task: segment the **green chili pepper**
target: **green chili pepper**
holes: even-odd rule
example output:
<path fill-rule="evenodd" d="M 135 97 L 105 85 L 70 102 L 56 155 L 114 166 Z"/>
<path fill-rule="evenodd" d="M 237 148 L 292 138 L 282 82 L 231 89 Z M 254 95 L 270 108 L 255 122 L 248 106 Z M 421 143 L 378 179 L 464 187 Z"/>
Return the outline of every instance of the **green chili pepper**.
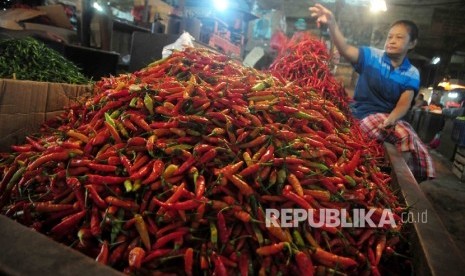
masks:
<path fill-rule="evenodd" d="M 113 118 L 107 113 L 104 114 L 105 118 L 105 121 L 109 124 L 114 128 L 116 129 L 115 120 L 114 122 Z"/>
<path fill-rule="evenodd" d="M 330 169 L 324 164 L 316 162 L 308 162 L 308 166 L 314 168 L 319 169 L 323 171 L 326 171 Z"/>
<path fill-rule="evenodd" d="M 131 182 L 132 181 L 128 179 L 124 181 L 124 186 L 126 190 L 126 192 L 131 192 L 133 187 Z"/>
<path fill-rule="evenodd" d="M 147 67 L 152 67 L 162 63 L 168 59 L 169 57 L 169 56 L 155 61 L 149 64 Z"/>
<path fill-rule="evenodd" d="M 299 247 L 305 247 L 305 243 L 301 235 L 298 230 L 295 229 L 292 234 L 293 235 L 294 243 Z"/>
<path fill-rule="evenodd" d="M 110 114 L 110 116 L 113 120 L 114 119 L 118 118 L 121 113 L 121 112 L 119 109 L 114 111 Z"/>
<path fill-rule="evenodd" d="M 118 211 L 117 216 L 117 218 L 112 220 L 112 227 L 110 236 L 111 240 L 112 245 L 113 244 L 116 238 L 122 229 L 123 224 L 124 212 L 124 211 L 121 207 Z"/>
<path fill-rule="evenodd" d="M 210 240 L 215 247 L 217 246 L 218 240 L 218 233 L 217 228 L 214 222 L 212 220 L 210 223 Z"/>
<path fill-rule="evenodd" d="M 283 169 L 278 170 L 277 177 L 277 183 L 278 185 L 282 185 L 285 182 L 287 174 L 285 169 L 281 168 Z"/>
<path fill-rule="evenodd" d="M 138 99 L 139 98 L 136 97 L 132 98 L 129 104 L 130 107 L 135 108 L 137 104 Z"/>
<path fill-rule="evenodd" d="M 348 175 L 344 175 L 344 178 L 348 181 L 350 186 L 353 187 L 355 187 L 357 184 L 355 180 L 350 176 Z"/>
<path fill-rule="evenodd" d="M 154 113 L 153 100 L 147 92 L 144 97 L 144 104 L 147 109 L 152 116 Z"/>
<path fill-rule="evenodd" d="M 254 85 L 251 89 L 253 91 L 260 91 L 266 88 L 266 84 L 263 80 L 263 82 L 260 82 Z"/>
<path fill-rule="evenodd" d="M 309 114 L 306 113 L 302 111 L 299 111 L 293 114 L 293 116 L 297 118 L 309 120 L 311 120 L 315 118 Z"/>
<path fill-rule="evenodd" d="M 252 223 L 252 227 L 258 242 L 261 247 L 264 243 L 264 241 L 263 236 L 259 227 L 254 223 Z"/>
<path fill-rule="evenodd" d="M 31 37 L 19 39 L 9 39 L 0 41 L 0 78 L 9 78 L 25 80 L 42 81 L 65 83 L 80 84 L 89 83 L 90 80 L 83 75 L 78 67 L 54 50 L 48 47 L 44 44 L 32 38 Z"/>

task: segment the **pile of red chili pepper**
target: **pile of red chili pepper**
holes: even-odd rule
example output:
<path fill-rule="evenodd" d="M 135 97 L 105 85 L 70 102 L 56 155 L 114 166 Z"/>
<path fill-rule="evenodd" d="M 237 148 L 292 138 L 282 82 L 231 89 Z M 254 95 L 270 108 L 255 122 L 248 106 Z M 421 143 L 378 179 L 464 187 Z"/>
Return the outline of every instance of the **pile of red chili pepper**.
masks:
<path fill-rule="evenodd" d="M 283 78 L 300 86 L 312 89 L 318 93 L 324 98 L 334 103 L 346 116 L 355 132 L 359 133 L 361 130 L 351 114 L 349 104 L 353 101 L 347 94 L 341 81 L 338 81 L 332 73 L 330 64 L 331 58 L 325 43 L 309 32 L 296 32 L 289 40 L 283 32 L 274 34 L 279 38 L 280 45 L 273 45 L 279 53 L 269 68 L 271 73 L 279 78 Z M 382 158 L 384 154 L 381 144 L 373 143 L 372 146 L 374 156 Z"/>
<path fill-rule="evenodd" d="M 240 274 L 345 275 L 379 274 L 382 270 L 381 260 L 394 251 L 400 238 L 401 221 L 398 215 L 401 209 L 389 185 L 390 177 L 378 168 L 361 136 L 349 128 L 346 116 L 331 102 L 312 89 L 307 89 L 243 66 L 225 56 L 203 49 L 187 48 L 136 72 L 102 79 L 95 84 L 93 96 L 44 125 L 40 134 L 28 136 L 25 144 L 12 146 L 13 152 L 2 155 L 0 162 L 0 211 L 15 220 L 84 253 L 102 263 L 128 273 L 171 272 L 189 275 L 208 274 L 223 275 Z M 368 228 L 311 227 L 303 221 L 297 227 L 265 226 L 267 208 L 333 209 L 352 211 L 355 207 L 374 211 L 375 221 L 379 219 L 382 208 L 393 209 L 397 227 Z"/>

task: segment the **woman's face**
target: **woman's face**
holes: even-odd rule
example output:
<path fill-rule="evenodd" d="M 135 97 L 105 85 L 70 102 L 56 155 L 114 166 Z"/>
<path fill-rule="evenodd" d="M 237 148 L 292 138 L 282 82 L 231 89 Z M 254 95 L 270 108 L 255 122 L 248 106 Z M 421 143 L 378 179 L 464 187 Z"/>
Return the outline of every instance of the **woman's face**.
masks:
<path fill-rule="evenodd" d="M 416 40 L 411 42 L 408 29 L 405 25 L 399 24 L 392 27 L 389 31 L 385 44 L 385 49 L 386 53 L 390 56 L 398 56 L 405 55 L 408 51 L 408 50 L 413 48 L 416 44 Z"/>

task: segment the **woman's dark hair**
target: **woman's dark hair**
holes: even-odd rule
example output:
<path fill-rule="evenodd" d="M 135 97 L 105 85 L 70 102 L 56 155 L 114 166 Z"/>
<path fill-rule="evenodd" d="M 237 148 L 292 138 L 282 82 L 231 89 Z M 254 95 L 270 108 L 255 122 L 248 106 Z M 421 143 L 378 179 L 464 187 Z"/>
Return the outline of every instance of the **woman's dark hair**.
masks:
<path fill-rule="evenodd" d="M 408 28 L 410 39 L 410 41 L 416 41 L 414 40 L 418 39 L 418 35 L 419 31 L 417 26 L 413 21 L 407 20 L 399 20 L 391 24 L 390 28 L 391 28 L 397 25 L 403 25 Z"/>

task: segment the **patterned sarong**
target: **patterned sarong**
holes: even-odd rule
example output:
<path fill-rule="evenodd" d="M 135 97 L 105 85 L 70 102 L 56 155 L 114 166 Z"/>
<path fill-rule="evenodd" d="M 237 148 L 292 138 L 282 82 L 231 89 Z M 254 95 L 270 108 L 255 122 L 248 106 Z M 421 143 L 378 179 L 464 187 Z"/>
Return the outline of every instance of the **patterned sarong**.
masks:
<path fill-rule="evenodd" d="M 388 116 L 388 114 L 380 113 L 370 115 L 361 120 L 360 124 L 362 131 L 366 133 L 369 138 L 374 139 L 380 142 L 388 142 L 394 144 L 400 152 L 410 152 L 411 156 L 410 160 L 407 160 L 407 164 L 418 182 L 425 180 L 430 179 L 435 177 L 435 171 L 432 159 L 425 144 L 420 139 L 413 128 L 406 121 L 398 121 L 396 125 L 391 129 L 387 131 L 381 128 L 380 127 Z"/>

